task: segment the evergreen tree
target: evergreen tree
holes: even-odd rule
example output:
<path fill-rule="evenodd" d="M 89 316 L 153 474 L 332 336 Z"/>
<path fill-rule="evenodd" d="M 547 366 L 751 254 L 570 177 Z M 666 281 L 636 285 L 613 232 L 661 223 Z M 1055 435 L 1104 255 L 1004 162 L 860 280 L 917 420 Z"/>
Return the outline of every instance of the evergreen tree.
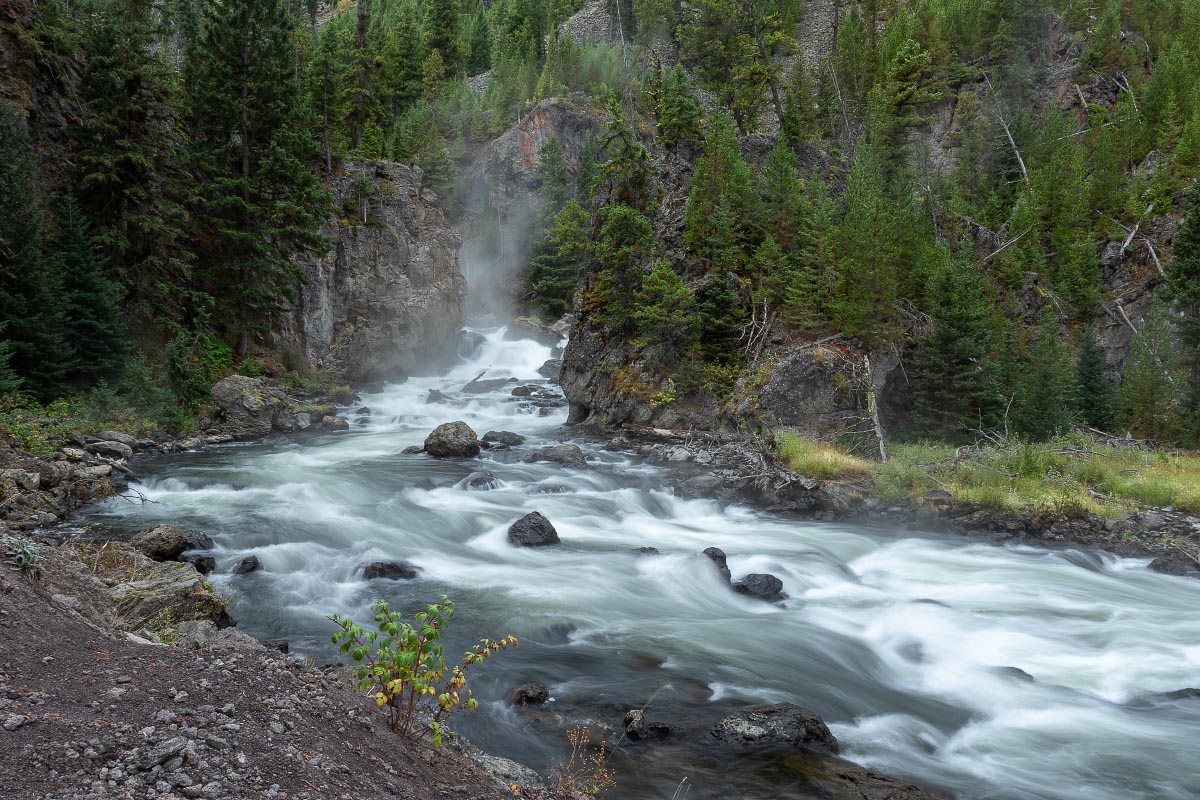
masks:
<path fill-rule="evenodd" d="M 1178 355 L 1167 310 L 1161 302 L 1155 300 L 1142 322 L 1140 329 L 1133 338 L 1130 354 L 1122 370 L 1118 399 L 1122 423 L 1134 436 L 1170 442 L 1180 431 L 1180 400 L 1183 387 L 1178 367 Z"/>
<path fill-rule="evenodd" d="M 738 138 L 732 122 L 726 115 L 716 117 L 706 139 L 704 151 L 696 166 L 684 219 L 685 227 L 683 238 L 688 255 L 706 272 L 736 270 L 740 265 L 745 228 L 753 213 L 750 169 L 741 156 Z"/>
<path fill-rule="evenodd" d="M 953 262 L 935 279 L 932 289 L 931 330 L 921 338 L 911 360 L 909 378 L 913 396 L 912 422 L 915 433 L 921 436 L 950 441 L 962 440 L 970 429 L 990 430 L 998 421 L 1001 403 L 992 357 L 993 344 L 988 300 L 979 290 L 979 276 L 975 268 Z"/>
<path fill-rule="evenodd" d="M 10 371 L 24 379 L 25 387 L 43 397 L 54 396 L 61 388 L 65 371 L 73 363 L 74 355 L 64 337 L 64 321 L 58 272 L 48 268 L 42 254 L 43 219 L 38 203 L 37 178 L 33 152 L 27 129 L 8 102 L 0 99 L 0 324 Z"/>
<path fill-rule="evenodd" d="M 735 279 L 730 273 L 721 271 L 711 275 L 697 294 L 697 300 L 700 346 L 704 359 L 713 363 L 730 364 L 737 360 L 739 353 L 738 347 L 746 314 L 735 289 Z"/>
<path fill-rule="evenodd" d="M 1041 318 L 1037 335 L 1019 381 L 1017 397 L 1013 405 L 1013 415 L 1016 432 L 1037 439 L 1047 438 L 1069 428 L 1076 414 L 1075 402 L 1078 394 L 1074 381 L 1074 371 L 1067 352 L 1061 340 L 1062 327 L 1052 309 L 1048 306 Z"/>
<path fill-rule="evenodd" d="M 865 141 L 860 144 L 847 181 L 845 217 L 837 232 L 838 273 L 832 306 L 834 320 L 848 335 L 862 338 L 871 346 L 888 335 L 894 316 L 893 304 L 896 299 L 900 283 L 898 272 L 901 235 L 897 207 L 887 195 L 882 163 L 874 143 Z"/>
<path fill-rule="evenodd" d="M 658 138 L 661 143 L 670 147 L 682 142 L 699 140 L 701 134 L 700 127 L 701 109 L 693 91 L 687 74 L 681 65 L 677 65 L 666 73 L 662 83 L 662 89 L 657 122 Z"/>
<path fill-rule="evenodd" d="M 534 293 L 536 303 L 549 317 L 557 319 L 570 310 L 572 297 L 580 278 L 590 261 L 591 245 L 587 230 L 589 220 L 587 212 L 577 201 L 569 200 L 555 217 L 554 224 L 545 241 L 531 260 L 527 283 Z"/>
<path fill-rule="evenodd" d="M 557 214 L 569 197 L 570 177 L 563 157 L 561 145 L 556 137 L 551 137 L 543 146 L 539 154 L 538 171 L 539 189 L 550 216 Z"/>
<path fill-rule="evenodd" d="M 72 354 L 71 362 L 63 365 L 66 379 L 81 387 L 89 386 L 99 380 L 114 380 L 119 376 L 127 350 L 125 332 L 121 314 L 119 289 L 106 277 L 96 257 L 93 240 L 88 234 L 87 224 L 74 198 L 67 196 L 55 203 L 56 227 L 50 241 L 49 267 L 59 275 L 63 314 L 63 336 Z"/>
<path fill-rule="evenodd" d="M 116 0 L 91 7 L 84 40 L 84 70 L 77 95 L 82 108 L 72 128 L 74 177 L 78 194 L 92 223 L 96 245 L 104 262 L 129 299 L 129 309 L 142 318 L 176 321 L 187 307 L 198 303 L 189 291 L 191 251 L 186 240 L 186 218 L 183 206 L 187 178 L 179 167 L 174 134 L 176 111 L 171 91 L 173 79 L 162 48 L 156 47 L 164 35 L 154 0 Z"/>
<path fill-rule="evenodd" d="M 3 339 L 4 326 L 0 324 L 0 397 L 19 390 L 23 380 L 11 367 L 9 363 L 12 353 L 12 344 Z"/>
<path fill-rule="evenodd" d="M 486 13 L 481 7 L 472 18 L 469 40 L 469 53 L 467 63 L 468 74 L 473 76 L 486 72 L 492 66 L 491 47 L 491 30 Z"/>
<path fill-rule="evenodd" d="M 650 251 L 653 241 L 653 230 L 649 221 L 634 207 L 622 203 L 607 206 L 601 210 L 601 226 L 596 247 L 596 255 L 601 268 L 597 276 L 596 292 L 605 299 L 603 319 L 613 331 L 628 330 L 632 318 L 635 293 L 642 287 L 644 271 L 642 266 Z"/>
<path fill-rule="evenodd" d="M 642 285 L 635 295 L 635 323 L 638 334 L 644 337 L 659 363 L 668 366 L 676 364 L 693 340 L 695 322 L 694 305 L 695 299 L 680 277 L 666 260 L 658 260 L 650 272 L 644 276 Z"/>
<path fill-rule="evenodd" d="M 757 205 L 756 227 L 759 234 L 772 237 L 784 251 L 795 255 L 811 246 L 804 224 L 812 212 L 806 206 L 805 187 L 796 175 L 794 153 L 781 138 L 769 154 L 758 183 L 761 201 Z"/>
<path fill-rule="evenodd" d="M 294 259 L 296 253 L 321 251 L 328 244 L 316 229 L 330 205 L 328 196 L 307 164 L 316 151 L 294 79 L 290 20 L 281 0 L 230 0 L 206 5 L 202 38 L 188 67 L 191 87 L 191 162 L 199 178 L 193 192 L 198 238 L 212 244 L 204 249 L 200 265 L 204 285 L 212 295 L 222 297 L 218 321 L 239 337 L 239 352 L 245 352 L 250 328 L 264 325 L 291 297 L 301 275 Z"/>
<path fill-rule="evenodd" d="M 455 75 L 464 63 L 465 48 L 462 44 L 459 21 L 461 0 L 427 0 L 425 4 L 425 13 L 422 28 L 425 39 L 425 49 L 429 54 L 437 52 L 448 75 Z"/>
<path fill-rule="evenodd" d="M 611 156 L 599 169 L 598 181 L 607 185 L 609 203 L 628 205 L 638 211 L 645 211 L 650 203 L 649 182 L 654 173 L 649 154 L 627 122 L 619 99 L 615 94 L 609 97 L 607 108 L 610 117 L 605 138 L 602 144 L 603 150 Z"/>
<path fill-rule="evenodd" d="M 1174 255 L 1168 271 L 1166 297 L 1172 301 L 1180 316 L 1177 321 L 1181 347 L 1182 365 L 1187 373 L 1187 394 L 1184 415 L 1192 440 L 1200 440 L 1200 185 L 1193 185 L 1187 196 L 1186 205 L 1187 215 L 1174 241 Z"/>
<path fill-rule="evenodd" d="M 1107 375 L 1107 366 L 1103 352 L 1096 339 L 1091 333 L 1085 330 L 1080 336 L 1080 346 L 1076 369 L 1076 384 L 1078 392 L 1078 406 L 1080 410 L 1080 418 L 1084 424 L 1100 430 L 1108 430 L 1113 421 L 1113 386 Z"/>

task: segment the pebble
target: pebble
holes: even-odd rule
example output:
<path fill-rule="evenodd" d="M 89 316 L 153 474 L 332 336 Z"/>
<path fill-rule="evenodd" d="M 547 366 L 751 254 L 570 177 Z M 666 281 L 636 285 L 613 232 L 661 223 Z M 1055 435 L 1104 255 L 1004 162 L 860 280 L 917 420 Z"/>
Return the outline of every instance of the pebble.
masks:
<path fill-rule="evenodd" d="M 15 731 L 24 725 L 29 720 L 25 715 L 14 715 L 7 717 L 3 723 L 3 729 L 10 732 Z"/>

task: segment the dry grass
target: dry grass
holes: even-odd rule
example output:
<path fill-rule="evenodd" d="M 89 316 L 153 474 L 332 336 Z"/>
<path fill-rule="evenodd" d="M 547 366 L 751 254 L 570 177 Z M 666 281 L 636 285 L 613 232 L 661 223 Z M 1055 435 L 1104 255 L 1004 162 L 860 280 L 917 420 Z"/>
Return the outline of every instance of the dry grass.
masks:
<path fill-rule="evenodd" d="M 1200 512 L 1200 456 L 1101 443 L 1073 435 L 1042 443 L 1010 442 L 1007 447 L 989 446 L 958 452 L 950 445 L 923 443 L 894 444 L 888 447 L 889 459 L 885 464 L 856 458 L 837 446 L 781 436 L 780 453 L 791 469 L 820 480 L 872 477 L 874 495 L 888 501 L 916 500 L 930 490 L 947 490 L 955 500 L 971 502 L 996 511 L 1032 508 L 1054 516 L 1069 517 L 1088 512 L 1107 517 L 1119 517 L 1141 506 L 1170 507 L 1180 511 Z"/>
<path fill-rule="evenodd" d="M 869 477 L 875 472 L 875 466 L 872 462 L 852 455 L 836 445 L 819 441 L 808 440 L 796 435 L 787 433 L 778 435 L 779 454 L 790 469 L 807 477 L 823 480 L 844 480 Z"/>

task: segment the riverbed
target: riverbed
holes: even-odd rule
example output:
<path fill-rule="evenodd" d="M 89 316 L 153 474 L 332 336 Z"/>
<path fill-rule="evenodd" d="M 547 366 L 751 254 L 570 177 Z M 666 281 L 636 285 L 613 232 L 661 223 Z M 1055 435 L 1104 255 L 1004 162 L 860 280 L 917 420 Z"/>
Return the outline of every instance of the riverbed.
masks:
<path fill-rule="evenodd" d="M 200 529 L 217 541 L 215 587 L 230 594 L 239 629 L 262 639 L 288 640 L 294 656 L 334 661 L 329 613 L 348 614 L 366 624 L 376 597 L 410 609 L 448 594 L 458 605 L 447 652 L 452 656 L 479 637 L 516 634 L 521 646 L 484 664 L 471 678 L 482 708 L 454 725 L 485 749 L 547 772 L 567 755 L 564 728 L 581 723 L 615 741 L 624 711 L 646 705 L 646 718 L 676 727 L 663 742 L 625 742 L 611 759 L 622 798 L 672 798 L 685 777 L 688 798 L 803 798 L 784 759 L 740 758 L 705 735 L 716 719 L 749 705 L 790 701 L 820 712 L 852 761 L 966 798 L 1177 799 L 1200 797 L 1200 773 L 1190 752 L 1200 716 L 1200 684 L 1200 581 L 1151 573 L 1145 562 L 1092 551 L 993 545 L 950 535 L 853 524 L 802 522 L 744 508 L 674 497 L 661 471 L 631 455 L 581 443 L 591 460 L 588 470 L 520 460 L 535 448 L 572 439 L 564 408 L 540 409 L 503 388 L 477 396 L 459 392 L 473 377 L 535 379 L 551 348 L 492 330 L 472 357 L 437 376 L 414 377 L 362 397 L 350 431 L 162 456 L 141 464 L 133 488 L 146 502 L 115 499 L 90 510 L 84 520 L 132 532 L 163 521 Z M 529 438 L 525 445 L 458 462 L 402 453 L 440 423 L 460 419 L 478 431 L 510 430 Z M 701 551 L 714 545 L 727 552 L 733 576 L 763 572 L 781 577 L 789 598 L 778 606 L 735 594 Z M 558 548 L 517 549 L 505 541 L 509 524 L 534 509 L 552 520 L 563 542 Z M 421 569 L 416 581 L 363 581 L 363 564 L 398 559 Z M 533 681 L 550 687 L 553 700 L 544 706 L 517 708 L 506 702 L 515 688 Z M 231 576 L 231 567 L 252 554 L 263 564 L 260 572 Z M 445 396 L 427 403 L 430 388 Z"/>

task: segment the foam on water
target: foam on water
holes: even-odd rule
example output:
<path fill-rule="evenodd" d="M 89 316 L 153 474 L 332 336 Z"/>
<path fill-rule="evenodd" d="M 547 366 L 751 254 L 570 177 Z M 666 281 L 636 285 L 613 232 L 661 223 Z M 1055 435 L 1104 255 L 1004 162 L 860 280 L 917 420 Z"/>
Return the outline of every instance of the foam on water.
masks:
<path fill-rule="evenodd" d="M 524 638 L 521 648 L 489 663 L 477 687 L 485 708 L 462 727 L 486 746 L 544 769 L 561 757 L 560 742 L 523 734 L 529 719 L 501 702 L 515 686 L 535 679 L 554 687 L 558 715 L 571 711 L 615 725 L 623 712 L 662 690 L 647 715 L 703 730 L 723 714 L 749 703 L 792 701 L 821 711 L 855 761 L 954 791 L 960 798 L 1131 798 L 1142 800 L 1197 797 L 1197 773 L 1187 745 L 1200 724 L 1200 700 L 1163 701 L 1157 694 L 1200 685 L 1200 582 L 1150 573 L 1145 562 L 1079 551 L 990 546 L 952 537 L 852 525 L 803 523 L 670 494 L 656 470 L 623 455 L 595 451 L 587 471 L 519 461 L 524 452 L 564 437 L 565 408 L 543 417 L 501 390 L 459 401 L 461 388 L 486 368 L 485 378 L 534 379 L 551 349 L 530 341 L 506 342 L 502 330 L 489 332 L 475 357 L 436 377 L 410 379 L 361 398 L 372 414 L 355 422 L 350 432 L 317 436 L 303 443 L 226 448 L 165 458 L 148 465 L 138 488 L 153 504 L 109 503 L 91 517 L 133 531 L 163 520 L 201 528 L 214 537 L 221 572 L 249 554 L 261 559 L 262 574 L 216 577 L 219 588 L 236 591 L 233 612 L 249 633 L 293 642 L 293 653 L 331 658 L 329 612 L 362 617 L 379 594 L 408 607 L 446 593 L 459 602 L 460 641 L 511 632 Z M 668 797 L 682 774 L 693 776 L 692 798 L 731 797 L 730 778 L 702 752 L 689 762 L 677 749 L 662 757 L 647 749 L 621 776 L 624 797 Z M 506 428 L 530 437 L 529 445 L 460 462 L 402 454 L 437 425 L 460 418 L 480 432 Z M 769 571 L 782 579 L 790 599 L 778 607 L 733 594 L 701 551 L 712 545 L 726 550 L 733 575 Z M 515 549 L 505 541 L 508 524 L 533 509 L 552 519 L 564 543 L 556 549 Z M 402 559 L 422 569 L 416 582 L 362 581 L 358 571 L 367 561 Z M 792 796 L 768 783 L 737 784 L 737 796 L 765 798 Z M 489 490 L 472 489 L 466 480 L 483 469 L 496 476 Z M 430 388 L 449 398 L 428 405 Z M 635 553 L 650 545 L 661 555 Z"/>

